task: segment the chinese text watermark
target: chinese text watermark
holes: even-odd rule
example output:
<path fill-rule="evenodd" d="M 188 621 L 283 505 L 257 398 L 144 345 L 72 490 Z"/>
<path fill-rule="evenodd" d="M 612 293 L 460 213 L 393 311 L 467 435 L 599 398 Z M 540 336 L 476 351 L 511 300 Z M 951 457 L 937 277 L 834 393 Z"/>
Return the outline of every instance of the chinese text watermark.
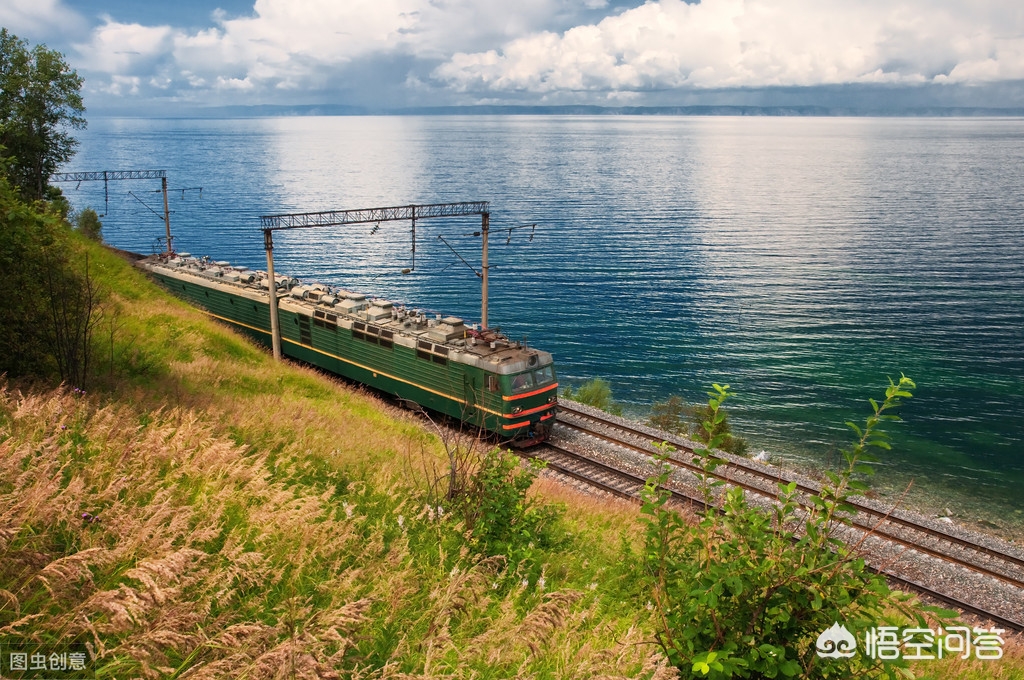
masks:
<path fill-rule="evenodd" d="M 913 660 L 940 659 L 951 656 L 958 656 L 963 659 L 973 657 L 983 660 L 1001 659 L 1003 654 L 1003 629 L 995 628 L 988 629 L 964 626 L 951 626 L 934 628 L 880 626 L 868 629 L 863 636 L 863 654 L 871 659 L 890 660 L 900 659 Z M 821 633 L 815 642 L 818 656 L 829 658 L 848 658 L 858 654 L 858 639 L 844 627 L 836 621 L 832 626 Z"/>
<path fill-rule="evenodd" d="M 9 679 L 33 678 L 59 680 L 71 680 L 93 677 L 91 658 L 85 645 L 55 645 L 50 646 L 34 644 L 0 644 L 0 678 Z"/>

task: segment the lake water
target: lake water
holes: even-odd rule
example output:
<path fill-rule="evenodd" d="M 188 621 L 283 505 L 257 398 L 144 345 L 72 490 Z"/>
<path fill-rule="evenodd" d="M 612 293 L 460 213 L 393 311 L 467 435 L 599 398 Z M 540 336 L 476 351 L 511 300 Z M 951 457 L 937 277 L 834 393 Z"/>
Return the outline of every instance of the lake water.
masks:
<path fill-rule="evenodd" d="M 634 416 L 673 393 L 700 402 L 711 382 L 729 383 L 738 395 L 728 408 L 736 431 L 782 460 L 834 464 L 851 437 L 844 420 L 864 420 L 867 397 L 881 398 L 887 376 L 914 378 L 919 389 L 905 407 L 875 484 L 891 494 L 912 478 L 917 487 L 1001 524 L 1024 516 L 1024 119 L 700 118 L 608 117 L 315 117 L 227 120 L 92 120 L 69 170 L 167 169 L 176 248 L 264 269 L 259 215 L 470 200 L 492 202 L 490 323 L 555 355 L 563 385 L 602 376 Z M 438 236 L 479 269 L 478 218 L 419 221 L 413 274 L 408 222 L 277 232 L 274 263 L 283 272 L 377 295 L 427 310 L 479 320 L 479 281 Z M 104 236 L 114 246 L 150 253 L 163 230 L 159 181 L 111 181 L 106 202 L 102 181 L 63 186 L 74 204 L 104 211 Z"/>

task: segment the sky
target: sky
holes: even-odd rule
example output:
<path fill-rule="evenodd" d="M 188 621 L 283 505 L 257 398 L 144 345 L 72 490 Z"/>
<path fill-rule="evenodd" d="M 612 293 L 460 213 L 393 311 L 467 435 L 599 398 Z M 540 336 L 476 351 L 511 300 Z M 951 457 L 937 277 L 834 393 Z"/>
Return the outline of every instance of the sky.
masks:
<path fill-rule="evenodd" d="M 704 0 L 372 0 L 245 0 L 142 2 L 135 0 L 0 0 L 0 24 L 21 38 L 59 50 L 85 79 L 83 91 L 89 112 L 148 115 L 188 115 L 214 106 L 347 106 L 374 111 L 433 106 L 505 105 L 691 106 L 709 104 L 767 105 L 1024 107 L 1024 4 L 1018 0 Z"/>

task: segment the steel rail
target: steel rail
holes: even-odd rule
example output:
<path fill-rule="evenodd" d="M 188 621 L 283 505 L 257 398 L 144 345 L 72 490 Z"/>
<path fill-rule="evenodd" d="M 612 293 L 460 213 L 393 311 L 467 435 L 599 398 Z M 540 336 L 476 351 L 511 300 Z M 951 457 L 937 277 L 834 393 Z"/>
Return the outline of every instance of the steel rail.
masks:
<path fill-rule="evenodd" d="M 549 469 L 554 469 L 559 473 L 598 488 L 606 492 L 621 498 L 635 502 L 639 502 L 639 497 L 634 493 L 615 486 L 587 475 L 578 468 L 572 468 L 557 461 L 543 456 L 536 450 L 523 450 L 519 452 L 521 456 L 543 461 Z M 628 475 L 596 461 L 591 460 L 556 445 L 544 444 L 539 450 L 550 450 L 583 462 L 585 466 L 612 473 L 633 483 L 637 482 Z"/>
<path fill-rule="evenodd" d="M 870 565 L 866 565 L 867 569 L 887 579 L 903 589 L 916 591 L 918 593 L 953 606 L 959 609 L 970 613 L 1009 629 L 1019 632 L 1024 632 L 1024 622 L 1008 618 L 957 598 L 934 590 L 929 587 L 907 578 L 895 575 Z"/>
<path fill-rule="evenodd" d="M 1024 623 L 985 609 L 955 596 L 938 591 L 908 578 L 891 573 L 877 567 L 866 565 L 869 570 L 886 578 L 891 582 L 902 588 L 915 591 L 920 594 L 978 616 L 1011 630 L 1024 632 Z M 586 454 L 572 451 L 561 446 L 546 442 L 540 449 L 547 448 L 582 462 L 591 467 L 606 473 L 610 473 L 642 486 L 646 481 L 633 473 L 625 471 L 592 459 Z M 519 452 L 522 456 L 544 460 L 550 468 L 599 489 L 624 498 L 624 492 L 608 483 L 588 476 L 578 469 L 572 469 L 531 452 Z M 660 488 L 671 492 L 673 500 L 696 504 L 708 509 L 703 500 L 677 490 L 665 487 Z"/>
<path fill-rule="evenodd" d="M 858 512 L 892 524 L 909 529 L 1018 567 L 1024 567 L 1024 560 L 976 542 L 949 534 L 896 515 L 853 501 L 848 501 Z M 934 549 L 919 542 L 914 542 L 861 522 L 853 522 L 853 526 L 879 534 L 904 545 L 939 558 L 944 559 L 1018 587 L 1024 589 L 1024 580 L 1004 572 L 993 570 L 987 566 L 965 560 Z M 692 448 L 675 438 L 663 440 L 641 430 L 598 416 L 580 411 L 560 402 L 559 410 L 641 438 L 653 443 L 663 441 L 690 453 L 694 453 Z M 728 459 L 721 467 L 732 468 L 773 484 L 781 481 L 787 483 L 794 481 L 769 474 L 752 465 L 748 465 Z M 590 434 L 648 455 L 652 453 L 630 443 L 586 429 L 560 418 L 560 424 L 583 430 Z M 775 497 L 773 493 L 729 476 L 714 472 L 712 476 L 765 496 Z M 704 473 L 699 467 L 674 458 L 668 458 L 673 465 Z M 816 495 L 819 490 L 797 481 L 797 489 L 805 494 Z"/>
<path fill-rule="evenodd" d="M 1018 588 L 1024 589 L 1024 581 L 999 571 L 990 568 L 935 549 L 888 532 L 879 528 L 850 518 L 849 526 L 870 535 L 874 535 L 974 571 L 990 578 L 996 579 Z M 645 455 L 654 453 L 635 445 L 563 420 L 560 424 Z M 713 471 L 710 476 L 773 500 L 777 496 L 773 493 L 748 482 Z M 669 457 L 668 462 L 678 467 L 702 474 L 706 474 L 701 468 L 693 464 Z M 773 481 L 777 479 L 761 473 L 760 478 Z M 804 507 L 810 507 L 809 503 L 803 502 Z"/>
<path fill-rule="evenodd" d="M 523 450 L 519 452 L 521 456 L 543 460 L 549 467 L 554 467 L 558 472 L 623 498 L 636 502 L 641 500 L 637 493 L 646 486 L 647 479 L 629 471 L 623 470 L 594 459 L 586 454 L 572 450 L 548 441 L 533 450 Z M 637 492 L 628 492 L 596 478 L 587 476 L 579 470 L 575 470 L 550 459 L 536 455 L 537 450 L 550 450 L 580 463 L 585 467 L 596 469 L 605 474 L 610 474 L 625 480 L 637 489 Z M 672 500 L 682 504 L 696 504 L 706 511 L 708 506 L 703 499 L 670 487 L 659 486 L 660 489 L 669 493 Z"/>

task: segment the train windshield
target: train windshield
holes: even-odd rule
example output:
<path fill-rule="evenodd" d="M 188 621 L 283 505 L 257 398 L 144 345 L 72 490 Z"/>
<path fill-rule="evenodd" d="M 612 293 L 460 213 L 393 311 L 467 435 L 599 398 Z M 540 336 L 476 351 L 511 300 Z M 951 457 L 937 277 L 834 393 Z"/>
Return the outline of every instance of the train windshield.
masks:
<path fill-rule="evenodd" d="M 512 376 L 512 388 L 513 392 L 520 392 L 528 390 L 534 386 L 533 376 L 532 372 L 528 372 Z"/>
<path fill-rule="evenodd" d="M 533 372 L 535 384 L 539 387 L 552 383 L 555 379 L 552 365 L 548 365 L 537 369 Z"/>
<path fill-rule="evenodd" d="M 523 392 L 536 387 L 542 387 L 550 384 L 554 382 L 554 374 L 552 365 L 548 365 L 528 372 L 518 374 L 512 377 L 512 391 L 515 393 Z"/>

